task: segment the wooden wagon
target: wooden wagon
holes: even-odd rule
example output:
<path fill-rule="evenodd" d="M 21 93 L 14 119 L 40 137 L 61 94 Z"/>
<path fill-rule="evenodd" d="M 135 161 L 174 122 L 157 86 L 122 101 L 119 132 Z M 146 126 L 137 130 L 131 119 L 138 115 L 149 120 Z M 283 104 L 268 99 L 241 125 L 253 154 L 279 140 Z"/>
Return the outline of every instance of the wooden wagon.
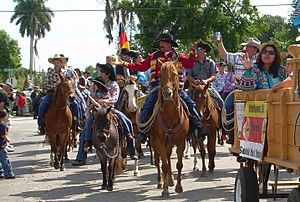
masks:
<path fill-rule="evenodd" d="M 289 47 L 289 52 L 295 57 L 290 61 L 294 66 L 293 79 L 293 84 L 292 88 L 286 89 L 281 89 L 275 92 L 270 90 L 240 91 L 235 92 L 234 143 L 229 150 L 233 155 L 237 156 L 237 161 L 240 163 L 241 167 L 236 176 L 235 189 L 235 201 L 258 201 L 259 198 L 280 198 L 289 197 L 289 201 L 300 201 L 300 195 L 299 182 L 278 182 L 278 168 L 284 168 L 299 175 L 300 167 L 300 46 L 294 45 Z M 291 194 L 277 194 L 277 187 L 286 185 L 296 185 L 299 187 L 292 190 Z M 270 169 L 270 165 L 274 165 L 275 169 L 275 181 L 271 183 L 268 180 Z M 272 186 L 272 193 L 268 193 L 268 185 Z M 260 184 L 262 189 L 259 191 Z"/>

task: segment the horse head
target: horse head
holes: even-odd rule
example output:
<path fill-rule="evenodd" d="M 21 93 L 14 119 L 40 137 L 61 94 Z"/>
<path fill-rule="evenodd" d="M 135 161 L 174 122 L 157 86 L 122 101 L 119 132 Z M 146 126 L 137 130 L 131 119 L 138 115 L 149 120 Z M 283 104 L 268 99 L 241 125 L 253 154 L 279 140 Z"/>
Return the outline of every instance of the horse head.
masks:
<path fill-rule="evenodd" d="M 74 80 L 71 78 L 67 76 L 65 78 L 64 76 L 60 74 L 61 81 L 58 87 L 58 91 L 60 91 L 57 93 L 61 93 L 66 95 L 70 95 L 72 97 L 76 96 L 75 95 L 75 91 Z"/>
<path fill-rule="evenodd" d="M 132 77 L 130 77 L 126 80 L 124 90 L 123 88 L 125 99 L 125 108 L 130 112 L 136 112 L 137 108 L 137 104 L 138 90 L 138 85 L 137 80 Z"/>
<path fill-rule="evenodd" d="M 108 106 L 110 107 L 102 107 L 96 108 L 96 112 L 94 115 L 95 117 L 94 132 L 98 137 L 100 141 L 100 142 L 104 143 L 106 140 L 106 139 L 110 137 L 111 131 L 111 125 L 113 116 L 111 112 L 112 110 L 112 106 Z"/>
<path fill-rule="evenodd" d="M 160 90 L 164 101 L 165 100 L 173 100 L 173 102 L 176 98 L 175 97 L 178 93 L 177 94 L 179 87 L 179 80 L 178 73 L 176 69 L 176 62 L 164 62 L 166 63 L 162 64 L 160 72 Z"/>
<path fill-rule="evenodd" d="M 206 83 L 205 83 L 202 81 L 200 81 L 200 84 L 196 85 L 192 84 L 192 85 L 194 89 L 193 96 L 193 100 L 195 101 L 196 105 L 197 111 L 203 116 L 204 111 L 208 109 L 207 108 L 209 104 L 211 101 L 211 99 L 208 90 L 209 85 L 210 87 L 210 82 Z"/>

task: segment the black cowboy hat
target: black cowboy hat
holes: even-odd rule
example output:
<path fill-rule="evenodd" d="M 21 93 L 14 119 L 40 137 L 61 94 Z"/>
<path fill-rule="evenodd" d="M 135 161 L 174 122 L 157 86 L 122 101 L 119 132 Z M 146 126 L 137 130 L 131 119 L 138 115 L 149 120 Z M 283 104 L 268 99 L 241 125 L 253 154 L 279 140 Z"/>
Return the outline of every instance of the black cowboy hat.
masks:
<path fill-rule="evenodd" d="M 101 68 L 108 71 L 112 78 L 111 80 L 114 81 L 116 80 L 116 77 L 113 66 L 109 63 L 103 64 L 97 63 L 96 66 L 97 68 L 98 66 L 101 70 Z"/>
<path fill-rule="evenodd" d="M 134 58 L 138 56 L 139 55 L 140 55 L 142 54 L 138 51 L 134 50 L 130 50 L 127 55 Z"/>
<path fill-rule="evenodd" d="M 174 39 L 173 40 L 173 35 L 166 33 L 162 33 L 164 34 L 161 34 L 157 40 L 154 42 L 158 42 L 163 41 L 168 42 L 172 44 L 172 47 L 178 47 L 178 45 Z"/>
<path fill-rule="evenodd" d="M 128 55 L 129 51 L 129 49 L 127 48 L 122 48 L 120 52 L 120 55 Z"/>
<path fill-rule="evenodd" d="M 98 86 L 98 88 L 108 91 L 108 89 L 106 85 L 105 84 L 104 80 L 100 77 L 95 77 L 97 78 L 90 80 L 93 82 Z"/>
<path fill-rule="evenodd" d="M 204 48 L 206 53 L 210 52 L 211 48 L 209 44 L 206 42 L 200 39 L 197 41 L 197 47 L 201 47 Z"/>

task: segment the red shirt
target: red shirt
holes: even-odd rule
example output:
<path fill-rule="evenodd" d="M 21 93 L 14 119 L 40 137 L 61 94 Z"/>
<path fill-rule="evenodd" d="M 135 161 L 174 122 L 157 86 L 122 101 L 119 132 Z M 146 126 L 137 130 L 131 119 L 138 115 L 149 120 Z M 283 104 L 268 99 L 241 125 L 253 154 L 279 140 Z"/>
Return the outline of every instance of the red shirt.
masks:
<path fill-rule="evenodd" d="M 156 52 L 151 53 L 144 61 L 137 63 L 132 63 L 128 64 L 128 68 L 137 71 L 147 71 L 150 67 L 151 69 L 151 81 L 153 78 L 156 79 L 159 77 L 159 73 L 161 68 L 161 65 L 165 62 L 169 61 L 174 60 L 178 58 L 180 63 L 181 63 L 183 68 L 193 68 L 196 58 L 194 54 L 190 53 L 189 57 L 182 53 L 179 53 L 176 57 L 176 53 L 175 50 L 171 50 L 166 56 L 164 51 L 159 51 L 158 57 L 153 57 L 158 53 Z"/>
<path fill-rule="evenodd" d="M 17 105 L 18 103 L 18 107 L 25 107 L 26 103 L 26 99 L 25 96 L 21 96 L 23 95 L 19 96 L 18 101 Z"/>

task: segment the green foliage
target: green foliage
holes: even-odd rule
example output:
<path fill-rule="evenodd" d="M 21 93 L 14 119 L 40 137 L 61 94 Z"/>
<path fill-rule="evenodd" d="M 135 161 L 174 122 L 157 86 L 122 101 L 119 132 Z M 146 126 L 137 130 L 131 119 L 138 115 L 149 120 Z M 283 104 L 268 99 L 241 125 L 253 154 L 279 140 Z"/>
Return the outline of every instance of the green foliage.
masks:
<path fill-rule="evenodd" d="M 21 67 L 21 56 L 20 49 L 16 40 L 12 39 L 4 30 L 0 30 L 0 70 L 1 72 L 0 77 L 0 81 L 2 81 L 6 80 L 11 73 L 12 72 L 8 72 L 4 70 L 6 69 L 16 69 Z"/>
<path fill-rule="evenodd" d="M 139 23 L 135 25 L 138 31 L 134 38 L 135 46 L 140 47 L 147 53 L 152 51 L 157 45 L 152 43 L 159 35 L 165 31 L 172 33 L 176 39 L 180 39 L 180 45 L 179 49 L 188 51 L 191 43 L 200 38 L 204 39 L 212 44 L 213 33 L 219 30 L 222 34 L 224 43 L 229 51 L 235 51 L 239 48 L 239 44 L 244 41 L 250 36 L 256 36 L 260 33 L 261 25 L 256 7 L 251 6 L 249 0 L 216 0 L 204 1 L 176 0 L 168 1 L 162 0 L 158 1 L 148 0 L 122 0 L 106 1 L 106 2 L 107 9 L 112 8 L 117 10 L 110 10 L 110 15 L 105 16 L 110 21 L 109 27 L 104 23 L 106 30 L 110 30 L 110 34 L 113 27 L 113 19 L 117 19 L 120 14 L 124 23 L 131 24 L 129 13 L 133 13 L 137 18 Z M 216 56 L 215 52 L 211 53 Z"/>

